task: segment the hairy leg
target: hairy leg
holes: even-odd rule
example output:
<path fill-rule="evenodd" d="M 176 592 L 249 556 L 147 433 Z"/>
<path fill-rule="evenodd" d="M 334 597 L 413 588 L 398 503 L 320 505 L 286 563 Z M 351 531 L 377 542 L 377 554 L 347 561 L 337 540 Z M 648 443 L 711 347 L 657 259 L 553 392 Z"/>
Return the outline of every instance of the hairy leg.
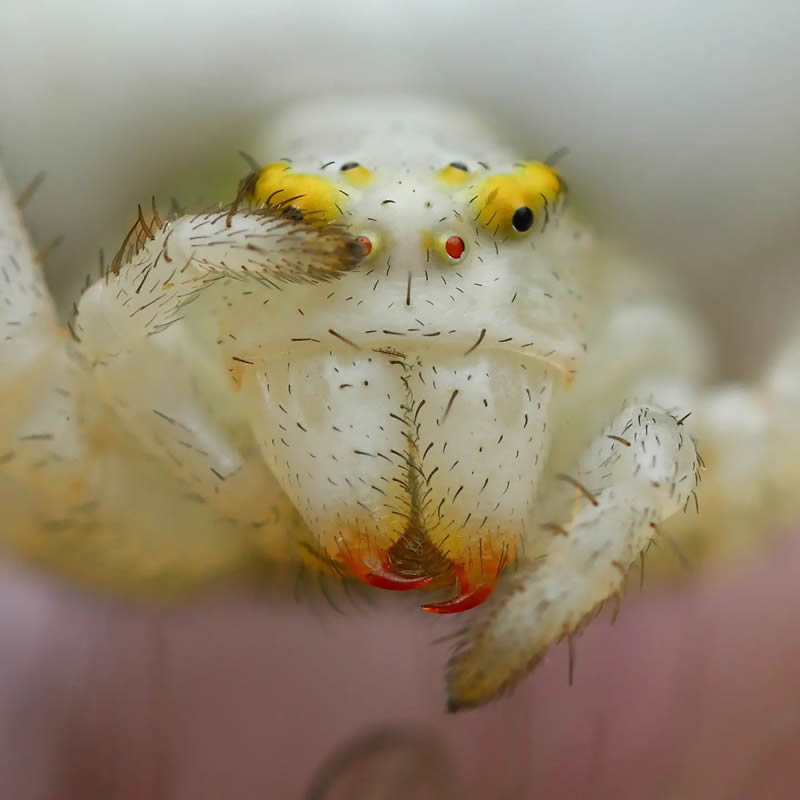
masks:
<path fill-rule="evenodd" d="M 548 523 L 554 537 L 543 558 L 522 567 L 507 583 L 485 611 L 464 630 L 448 671 L 449 706 L 453 710 L 478 705 L 516 682 L 538 663 L 548 646 L 559 638 L 572 635 L 603 602 L 619 593 L 627 573 L 657 533 L 659 523 L 684 507 L 695 487 L 698 464 L 694 444 L 675 417 L 657 407 L 634 404 L 625 409 L 587 449 L 567 481 L 569 490 L 560 504 L 562 515 Z"/>

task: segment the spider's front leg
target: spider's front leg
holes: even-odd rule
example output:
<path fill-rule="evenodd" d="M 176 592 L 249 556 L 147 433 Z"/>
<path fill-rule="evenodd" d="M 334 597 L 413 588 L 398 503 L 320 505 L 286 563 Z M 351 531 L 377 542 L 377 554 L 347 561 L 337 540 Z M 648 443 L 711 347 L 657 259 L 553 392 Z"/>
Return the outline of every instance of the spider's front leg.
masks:
<path fill-rule="evenodd" d="M 252 298 L 253 289 L 275 288 L 269 280 L 317 280 L 355 262 L 351 239 L 334 228 L 319 229 L 274 212 L 188 216 L 165 223 L 140 217 L 113 268 L 83 295 L 73 329 L 77 343 L 59 322 L 14 198 L 4 181 L 0 184 L 0 404 L 0 505 L 4 507 L 0 544 L 15 554 L 95 584 L 147 594 L 167 592 L 252 568 L 253 553 L 286 559 L 290 528 L 300 520 L 259 458 L 247 449 L 248 437 L 236 418 L 236 393 L 224 368 L 217 373 L 215 317 L 199 314 L 199 326 L 192 327 L 187 305 L 220 277 L 235 275 L 241 295 Z M 216 302 L 226 306 L 227 298 L 216 294 Z"/>
<path fill-rule="evenodd" d="M 452 711 L 477 705 L 515 683 L 535 665 L 551 643 L 573 634 L 601 603 L 618 594 L 629 569 L 657 533 L 659 523 L 684 507 L 697 483 L 698 458 L 693 441 L 675 417 L 653 405 L 635 404 L 628 406 L 588 448 L 570 475 L 557 478 L 569 488 L 566 496 L 554 488 L 558 501 L 548 503 L 548 509 L 561 509 L 560 516 L 544 523 L 554 535 L 541 559 L 522 567 L 492 601 L 484 614 L 466 628 L 448 671 L 449 705 Z"/>
<path fill-rule="evenodd" d="M 218 574 L 241 560 L 241 547 L 223 522 L 180 494 L 174 482 L 138 449 L 96 392 L 92 371 L 87 369 L 69 332 L 59 320 L 44 281 L 36 251 L 29 238 L 18 206 L 4 177 L 0 176 L 0 397 L 0 505 L 3 509 L 0 542 L 3 551 L 91 582 L 117 588 L 139 588 Z"/>
<path fill-rule="evenodd" d="M 231 318 L 253 316 L 264 321 L 259 331 L 270 340 L 270 310 L 265 306 L 283 283 L 329 280 L 357 263 L 358 250 L 341 228 L 312 226 L 293 216 L 269 209 L 240 213 L 229 209 L 162 222 L 155 210 L 149 222 L 141 213 L 109 272 L 82 296 L 74 329 L 93 377 L 95 390 L 144 452 L 159 462 L 188 493 L 236 526 L 246 526 L 268 555 L 286 560 L 285 546 L 291 532 L 304 525 L 268 469 L 253 442 L 241 396 L 238 375 L 246 359 L 226 353 L 234 337 L 226 332 Z"/>

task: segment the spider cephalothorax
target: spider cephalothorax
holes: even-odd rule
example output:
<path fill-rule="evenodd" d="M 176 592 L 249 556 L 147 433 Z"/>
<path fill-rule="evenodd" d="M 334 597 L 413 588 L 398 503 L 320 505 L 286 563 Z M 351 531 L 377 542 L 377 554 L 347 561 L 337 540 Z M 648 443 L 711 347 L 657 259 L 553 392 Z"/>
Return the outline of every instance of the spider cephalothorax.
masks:
<path fill-rule="evenodd" d="M 575 315 L 579 299 L 549 254 L 563 200 L 560 180 L 552 168 L 534 161 L 495 169 L 457 159 L 431 167 L 410 159 L 402 166 L 378 163 L 373 155 L 370 164 L 345 158 L 300 165 L 288 160 L 271 163 L 244 181 L 245 192 L 253 206 L 291 212 L 314 225 L 342 224 L 360 247 L 361 262 L 332 285 L 303 286 L 296 294 L 297 303 L 283 303 L 271 313 L 280 333 L 265 341 L 262 324 L 254 318 L 227 323 L 226 358 L 261 366 L 251 383 L 254 405 L 260 408 L 259 445 L 279 482 L 314 534 L 306 547 L 321 560 L 372 585 L 393 589 L 441 588 L 457 581 L 460 590 L 454 599 L 424 606 L 430 611 L 451 612 L 472 607 L 488 596 L 504 567 L 518 557 L 549 443 L 548 423 L 553 383 L 572 380 L 582 350 Z"/>

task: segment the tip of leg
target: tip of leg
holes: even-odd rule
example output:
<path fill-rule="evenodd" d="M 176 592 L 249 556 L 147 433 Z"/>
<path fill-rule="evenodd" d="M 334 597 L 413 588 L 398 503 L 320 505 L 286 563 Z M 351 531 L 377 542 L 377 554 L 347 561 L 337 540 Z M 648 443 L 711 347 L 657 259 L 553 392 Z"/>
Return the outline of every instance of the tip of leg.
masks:
<path fill-rule="evenodd" d="M 461 702 L 458 698 L 452 696 L 448 696 L 446 705 L 446 709 L 448 713 L 456 713 L 464 710 L 470 707 Z"/>
<path fill-rule="evenodd" d="M 448 692 L 446 707 L 447 712 L 451 714 L 471 710 L 483 705 L 489 698 L 475 699 L 469 699 L 456 696 L 450 692 Z"/>

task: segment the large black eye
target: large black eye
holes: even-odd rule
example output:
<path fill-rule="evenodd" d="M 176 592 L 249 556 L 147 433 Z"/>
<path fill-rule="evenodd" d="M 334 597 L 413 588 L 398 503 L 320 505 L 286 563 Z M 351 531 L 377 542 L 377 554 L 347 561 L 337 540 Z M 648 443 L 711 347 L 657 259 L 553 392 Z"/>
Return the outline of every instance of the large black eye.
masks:
<path fill-rule="evenodd" d="M 340 166 L 340 171 L 348 171 L 356 168 L 360 166 L 359 162 L 354 161 L 350 161 L 345 163 Z"/>
<path fill-rule="evenodd" d="M 469 172 L 468 167 L 462 162 L 456 161 L 452 161 L 454 162 L 450 162 L 449 166 L 464 172 Z"/>
<path fill-rule="evenodd" d="M 517 208 L 512 217 L 512 225 L 515 231 L 520 232 L 524 232 L 528 230 L 532 227 L 534 220 L 534 216 L 532 210 L 526 206 L 522 206 Z"/>

